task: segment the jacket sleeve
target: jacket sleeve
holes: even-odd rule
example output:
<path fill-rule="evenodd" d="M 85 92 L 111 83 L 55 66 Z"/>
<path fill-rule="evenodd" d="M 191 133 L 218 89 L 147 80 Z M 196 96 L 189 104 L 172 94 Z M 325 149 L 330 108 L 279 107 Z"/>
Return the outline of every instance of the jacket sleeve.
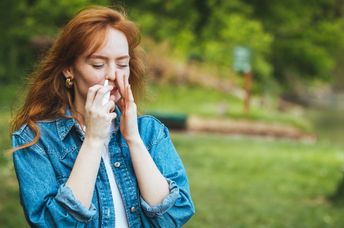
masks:
<path fill-rule="evenodd" d="M 90 209 L 85 208 L 74 196 L 71 190 L 63 184 L 59 186 L 55 174 L 54 170 L 46 153 L 38 143 L 37 143 L 32 146 L 14 152 L 13 157 L 14 166 L 19 184 L 20 198 L 26 218 L 31 226 L 38 227 L 76 227 L 81 226 L 92 220 L 96 213 L 97 212 L 93 204 Z M 21 135 L 12 135 L 12 146 L 16 147 L 27 143 Z"/>
<path fill-rule="evenodd" d="M 191 198 L 188 180 L 184 167 L 180 158 L 177 153 L 169 135 L 168 129 L 160 123 L 160 127 L 158 136 L 150 146 L 147 147 L 152 157 L 160 171 L 169 183 L 170 194 L 158 205 L 151 207 L 141 196 L 141 206 L 150 225 L 154 227 L 180 227 L 188 221 L 195 212 L 195 209 Z"/>

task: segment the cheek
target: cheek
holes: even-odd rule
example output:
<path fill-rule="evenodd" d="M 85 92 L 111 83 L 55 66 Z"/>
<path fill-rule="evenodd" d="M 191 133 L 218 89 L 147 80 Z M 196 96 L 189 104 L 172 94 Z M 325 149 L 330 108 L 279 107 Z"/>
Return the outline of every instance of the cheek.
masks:
<path fill-rule="evenodd" d="M 87 71 L 84 67 L 84 70 L 76 72 L 75 77 L 75 85 L 76 93 L 80 95 L 86 99 L 87 93 L 89 88 L 97 84 L 101 84 L 103 80 L 103 76 L 99 72 L 89 71 Z"/>
<path fill-rule="evenodd" d="M 100 77 L 99 75 L 99 77 L 95 76 L 88 78 L 87 83 L 88 87 L 89 87 L 93 86 L 97 84 L 101 84 L 103 80 L 104 77 Z"/>
<path fill-rule="evenodd" d="M 88 71 L 82 71 L 84 72 L 79 72 L 76 78 L 77 83 L 81 86 L 83 87 L 87 87 L 88 88 L 94 86 L 92 85 L 100 84 L 103 80 L 103 76 L 100 74 L 96 72 Z"/>

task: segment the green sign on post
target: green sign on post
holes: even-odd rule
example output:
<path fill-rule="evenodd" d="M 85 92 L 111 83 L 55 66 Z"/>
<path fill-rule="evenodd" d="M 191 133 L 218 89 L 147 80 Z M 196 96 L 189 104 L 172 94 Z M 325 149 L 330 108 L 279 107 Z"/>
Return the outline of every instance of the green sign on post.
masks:
<path fill-rule="evenodd" d="M 253 75 L 251 71 L 251 52 L 249 48 L 241 46 L 237 46 L 234 50 L 234 69 L 236 72 L 243 73 L 244 75 L 244 87 L 246 94 L 244 98 L 244 112 L 249 114 L 250 106 L 251 89 L 252 83 L 252 77 Z"/>
<path fill-rule="evenodd" d="M 239 46 L 234 49 L 234 69 L 236 72 L 245 73 L 250 72 L 251 70 L 251 52 L 249 48 L 241 46 Z"/>

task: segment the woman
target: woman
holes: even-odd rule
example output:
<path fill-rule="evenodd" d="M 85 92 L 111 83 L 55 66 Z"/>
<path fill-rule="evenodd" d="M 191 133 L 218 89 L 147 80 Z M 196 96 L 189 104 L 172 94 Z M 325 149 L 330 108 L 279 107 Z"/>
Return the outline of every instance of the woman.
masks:
<path fill-rule="evenodd" d="M 21 201 L 27 219 L 31 226 L 44 227 L 67 227 L 71 226 L 104 227 L 181 227 L 194 213 L 194 207 L 191 199 L 187 177 L 181 161 L 175 150 L 166 127 L 151 116 L 137 116 L 135 100 L 143 81 L 143 64 L 139 56 L 139 33 L 135 24 L 128 20 L 118 11 L 103 7 L 93 7 L 82 10 L 67 24 L 38 69 L 34 72 L 26 101 L 12 123 L 12 142 L 14 149 L 13 160 L 19 184 Z"/>

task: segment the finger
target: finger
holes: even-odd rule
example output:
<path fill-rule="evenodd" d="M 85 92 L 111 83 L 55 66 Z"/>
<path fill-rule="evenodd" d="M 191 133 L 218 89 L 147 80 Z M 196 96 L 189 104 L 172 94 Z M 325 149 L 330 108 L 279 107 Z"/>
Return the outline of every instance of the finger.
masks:
<path fill-rule="evenodd" d="M 126 87 L 126 91 L 125 104 L 125 110 L 128 110 L 129 105 L 128 101 L 129 103 L 128 96 L 128 87 Z"/>
<path fill-rule="evenodd" d="M 130 86 L 128 80 L 128 76 L 126 79 L 126 104 L 128 109 L 130 105 L 130 98 L 129 95 L 130 97 L 130 93 L 129 89 L 130 91 Z"/>
<path fill-rule="evenodd" d="M 120 86 L 118 82 L 119 81 L 117 71 L 115 71 L 115 77 L 114 82 L 116 87 L 120 94 L 121 94 L 120 87 Z"/>
<path fill-rule="evenodd" d="M 127 97 L 129 100 L 130 93 L 129 89 L 130 90 L 129 78 L 129 74 L 127 77 L 126 75 L 126 80 L 128 88 L 128 92 Z"/>
<path fill-rule="evenodd" d="M 114 106 L 110 109 L 110 113 L 115 112 L 116 104 L 114 102 Z"/>
<path fill-rule="evenodd" d="M 123 115 L 126 115 L 127 106 L 126 101 L 124 98 L 121 100 L 123 110 L 122 108 L 123 113 L 122 111 Z"/>
<path fill-rule="evenodd" d="M 106 103 L 105 107 L 106 105 L 106 109 L 109 113 L 113 111 L 115 107 L 115 102 L 111 100 L 107 103 Z"/>
<path fill-rule="evenodd" d="M 114 95 L 110 95 L 110 100 L 116 101 L 114 100 L 116 100 L 116 96 Z"/>
<path fill-rule="evenodd" d="M 115 82 L 119 92 L 122 98 L 123 96 L 124 98 L 124 88 L 123 79 L 123 75 L 119 75 L 121 74 L 117 72 L 115 73 L 117 74 Z"/>
<path fill-rule="evenodd" d="M 129 75 L 130 74 L 126 75 L 126 79 L 127 85 L 131 84 L 129 82 Z"/>
<path fill-rule="evenodd" d="M 94 101 L 97 91 L 103 86 L 100 85 L 95 85 L 91 87 L 88 90 L 85 106 L 86 107 L 90 107 Z"/>
<path fill-rule="evenodd" d="M 128 98 L 130 102 L 134 102 L 134 97 L 131 89 L 131 85 L 129 85 L 128 88 Z"/>
<path fill-rule="evenodd" d="M 123 82 L 124 94 L 125 98 L 127 98 L 127 86 L 129 85 L 128 80 L 128 76 L 124 73 L 122 78 Z"/>
<path fill-rule="evenodd" d="M 117 102 L 118 104 L 121 112 L 123 115 L 124 109 L 124 99 L 122 98 Z"/>
<path fill-rule="evenodd" d="M 127 104 L 129 100 L 128 99 L 128 86 L 126 86 L 125 89 L 125 101 Z"/>
<path fill-rule="evenodd" d="M 127 85 L 126 78 L 125 74 L 122 75 L 123 89 L 123 94 L 126 101 L 127 95 Z"/>
<path fill-rule="evenodd" d="M 117 117 L 117 113 L 116 112 L 112 112 L 109 114 L 109 118 L 111 118 L 111 120 L 115 119 Z"/>
<path fill-rule="evenodd" d="M 127 99 L 127 88 L 128 84 L 127 79 L 125 74 L 123 74 L 123 83 L 125 91 L 125 99 Z"/>

